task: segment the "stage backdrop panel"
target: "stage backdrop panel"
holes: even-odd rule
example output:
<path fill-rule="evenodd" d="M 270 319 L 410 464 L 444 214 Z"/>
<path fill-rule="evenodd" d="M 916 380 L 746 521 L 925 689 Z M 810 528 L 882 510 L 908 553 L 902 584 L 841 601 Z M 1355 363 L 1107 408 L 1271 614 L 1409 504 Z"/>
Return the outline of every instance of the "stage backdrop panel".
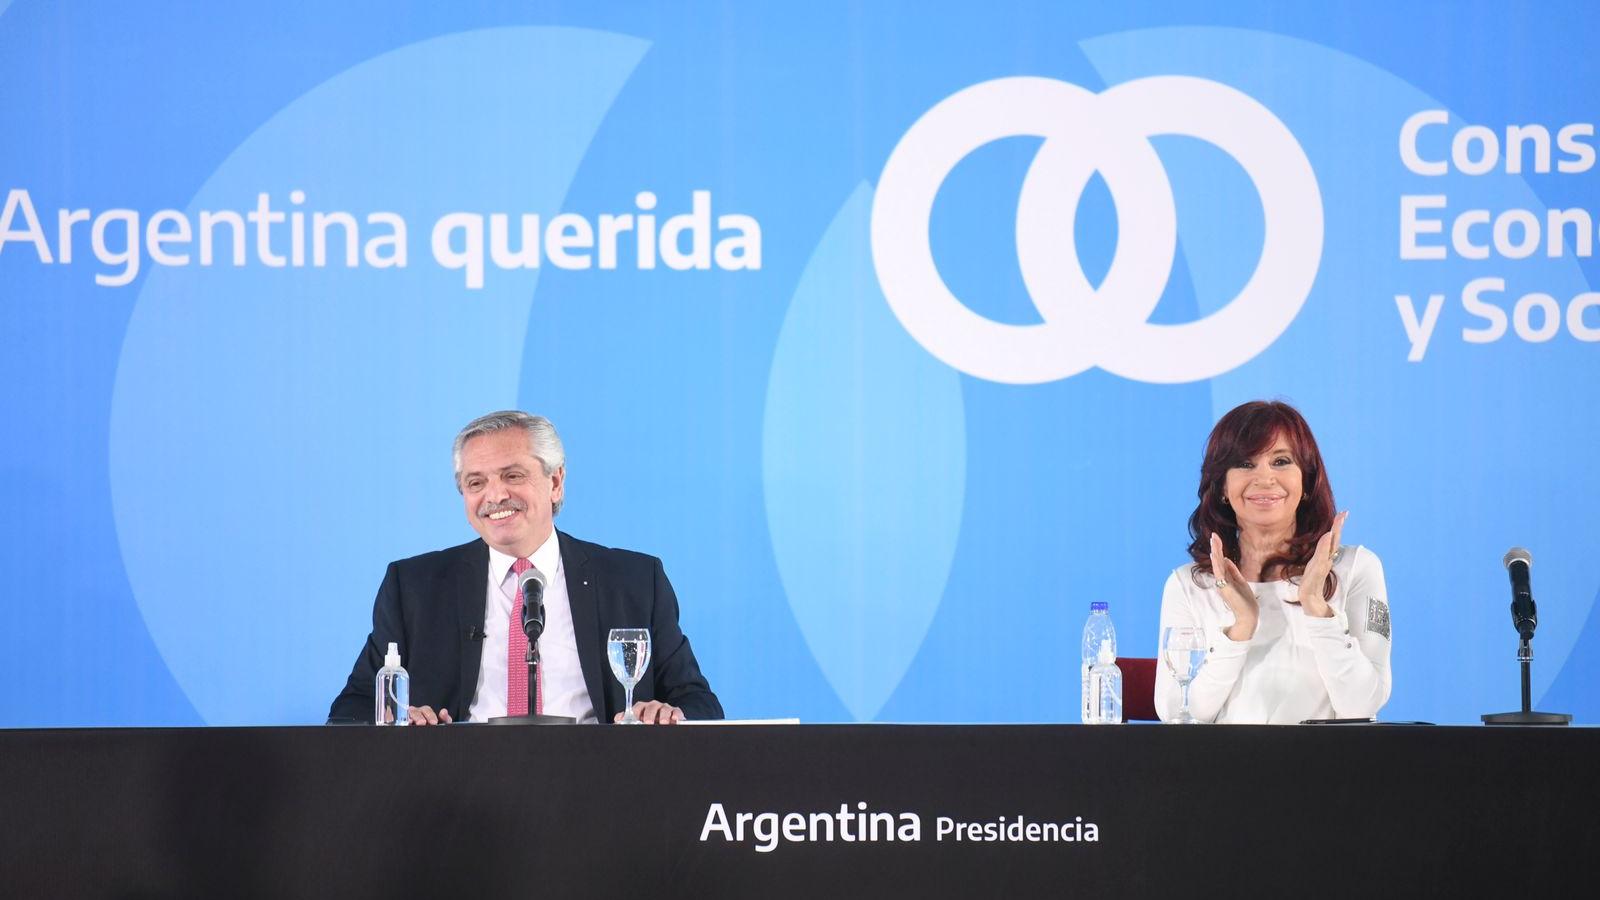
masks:
<path fill-rule="evenodd" d="M 1090 601 L 1109 600 L 1125 655 L 1154 655 L 1161 583 L 1184 556 L 1203 440 L 1219 414 L 1249 398 L 1287 398 L 1316 429 L 1351 542 L 1382 556 L 1394 618 L 1394 692 L 1384 717 L 1459 723 L 1518 704 L 1503 552 L 1528 546 L 1540 615 L 1533 684 L 1536 705 L 1599 720 L 1600 487 L 1596 265 L 1598 14 L 1584 3 L 1141 4 L 1136 10 L 1034 3 L 572 4 L 230 4 L 224 7 L 0 0 L 0 681 L 13 689 L 0 726 L 320 722 L 368 629 L 372 598 L 387 561 L 471 539 L 450 475 L 449 439 L 474 414 L 514 406 L 551 416 L 569 449 L 568 503 L 557 524 L 577 536 L 661 555 L 682 600 L 685 626 L 730 715 L 828 721 L 1057 722 L 1077 719 L 1077 638 Z"/>

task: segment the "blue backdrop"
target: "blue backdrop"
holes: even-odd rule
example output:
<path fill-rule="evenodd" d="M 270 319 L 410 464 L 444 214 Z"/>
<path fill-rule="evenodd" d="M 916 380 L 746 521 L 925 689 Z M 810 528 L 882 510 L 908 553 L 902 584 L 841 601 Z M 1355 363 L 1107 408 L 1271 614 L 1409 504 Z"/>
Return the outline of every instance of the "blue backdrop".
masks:
<path fill-rule="evenodd" d="M 1183 555 L 1203 440 L 1218 415 L 1245 399 L 1280 396 L 1299 405 L 1318 432 L 1350 541 L 1384 558 L 1395 622 L 1394 692 L 1384 717 L 1462 723 L 1518 704 L 1503 551 L 1530 547 L 1540 611 L 1533 689 L 1537 706 L 1600 720 L 1599 520 L 1597 365 L 1595 97 L 1597 16 L 1586 3 L 1141 4 L 1131 11 L 1063 4 L 388 4 L 127 4 L 0 1 L 0 537 L 0 726 L 320 722 L 362 641 L 385 562 L 472 538 L 451 481 L 448 443 L 459 425 L 485 410 L 515 406 L 551 416 L 569 448 L 568 532 L 661 555 L 684 603 L 684 624 L 730 715 L 848 721 L 1075 721 L 1077 637 L 1090 600 L 1109 600 L 1126 655 L 1153 655 L 1160 584 Z"/>

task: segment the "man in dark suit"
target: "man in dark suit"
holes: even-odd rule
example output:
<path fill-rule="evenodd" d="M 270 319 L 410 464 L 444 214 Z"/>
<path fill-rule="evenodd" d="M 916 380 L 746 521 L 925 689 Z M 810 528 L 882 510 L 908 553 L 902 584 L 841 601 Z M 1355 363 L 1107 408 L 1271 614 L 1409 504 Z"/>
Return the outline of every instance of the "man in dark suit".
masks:
<path fill-rule="evenodd" d="M 331 721 L 372 721 L 375 678 L 388 643 L 396 643 L 411 679 L 410 722 L 437 725 L 470 716 L 473 720 L 532 712 L 569 716 L 579 721 L 619 721 L 623 716 L 624 690 L 607 669 L 606 644 L 610 628 L 648 628 L 652 645 L 650 662 L 634 693 L 634 712 L 641 721 L 656 724 L 723 717 L 722 707 L 700 671 L 688 641 L 680 629 L 677 600 L 658 558 L 578 540 L 552 528 L 564 497 L 564 450 L 549 420 L 513 410 L 483 416 L 463 428 L 453 445 L 456 477 L 468 520 L 481 539 L 390 564 L 375 601 L 372 631 L 329 715 Z M 532 567 L 545 575 L 546 628 L 538 643 L 541 662 L 533 709 L 529 709 L 517 575 Z"/>

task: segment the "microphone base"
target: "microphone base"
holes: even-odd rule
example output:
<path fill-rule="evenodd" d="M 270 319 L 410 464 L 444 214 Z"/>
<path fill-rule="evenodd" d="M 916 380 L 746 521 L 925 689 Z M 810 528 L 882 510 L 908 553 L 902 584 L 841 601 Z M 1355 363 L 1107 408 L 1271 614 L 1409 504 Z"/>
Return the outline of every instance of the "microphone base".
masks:
<path fill-rule="evenodd" d="M 1488 725 L 1570 725 L 1572 718 L 1571 714 L 1530 711 L 1520 711 L 1494 714 L 1485 714 L 1481 716 L 1483 724 Z"/>
<path fill-rule="evenodd" d="M 522 716 L 510 716 L 492 717 L 487 720 L 487 724 L 494 725 L 569 725 L 576 724 L 576 718 L 567 716 L 547 715 L 524 715 Z"/>

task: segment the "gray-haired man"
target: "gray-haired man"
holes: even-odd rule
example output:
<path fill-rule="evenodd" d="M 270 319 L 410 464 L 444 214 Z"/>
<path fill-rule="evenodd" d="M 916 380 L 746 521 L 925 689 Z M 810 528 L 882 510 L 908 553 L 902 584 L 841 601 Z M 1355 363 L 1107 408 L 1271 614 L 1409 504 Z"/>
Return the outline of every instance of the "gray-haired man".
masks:
<path fill-rule="evenodd" d="M 658 558 L 581 541 L 554 529 L 553 520 L 564 499 L 565 459 L 560 439 L 549 420 L 514 410 L 482 416 L 461 429 L 453 448 L 456 478 L 469 523 L 481 538 L 467 544 L 391 563 L 375 600 L 372 630 L 347 682 L 330 709 L 330 721 L 371 721 L 374 707 L 374 678 L 388 643 L 397 643 L 411 678 L 412 724 L 434 724 L 535 711 L 572 717 L 582 722 L 619 720 L 625 700 L 621 686 L 606 673 L 606 642 L 610 628 L 637 627 L 651 630 L 653 656 L 634 693 L 636 715 L 656 725 L 722 717 L 723 712 L 679 626 L 677 599 Z M 539 643 L 541 663 L 534 710 L 526 709 L 527 688 L 515 576 L 531 566 L 546 575 L 546 626 Z"/>

